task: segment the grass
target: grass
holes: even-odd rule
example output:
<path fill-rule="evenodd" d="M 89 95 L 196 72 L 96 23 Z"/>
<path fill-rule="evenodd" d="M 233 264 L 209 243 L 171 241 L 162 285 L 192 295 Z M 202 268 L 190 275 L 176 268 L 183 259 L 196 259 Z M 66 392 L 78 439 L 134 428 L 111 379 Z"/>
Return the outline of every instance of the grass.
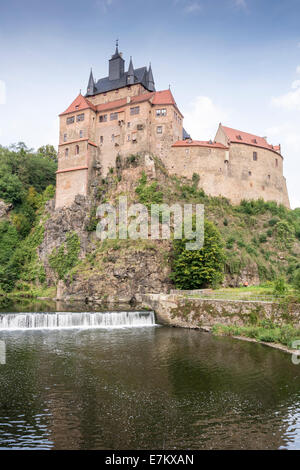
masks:
<path fill-rule="evenodd" d="M 281 344 L 289 348 L 293 348 L 293 342 L 300 339 L 300 329 L 290 324 L 280 325 L 276 325 L 269 320 L 265 320 L 256 325 L 239 326 L 233 325 L 226 325 L 217 324 L 213 326 L 212 333 L 219 336 L 238 336 L 250 338 L 257 340 L 257 341 Z"/>

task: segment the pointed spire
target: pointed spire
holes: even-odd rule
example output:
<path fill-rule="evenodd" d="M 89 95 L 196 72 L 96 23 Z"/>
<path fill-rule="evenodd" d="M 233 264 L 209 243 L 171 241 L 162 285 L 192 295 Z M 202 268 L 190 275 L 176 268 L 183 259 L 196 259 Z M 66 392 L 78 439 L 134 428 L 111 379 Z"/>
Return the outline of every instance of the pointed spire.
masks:
<path fill-rule="evenodd" d="M 151 63 L 150 61 L 149 68 L 147 75 L 147 87 L 149 91 L 155 91 L 155 85 L 152 70 Z"/>
<path fill-rule="evenodd" d="M 132 56 L 130 56 L 130 62 L 127 75 L 127 84 L 134 84 L 134 69 L 132 60 Z"/>
<path fill-rule="evenodd" d="M 112 56 L 112 58 L 115 58 L 120 57 L 119 49 L 118 48 L 119 44 L 119 40 L 117 38 L 116 43 L 116 47 L 115 52 Z"/>
<path fill-rule="evenodd" d="M 95 82 L 94 79 L 93 75 L 92 68 L 91 69 L 88 83 L 87 90 L 87 94 L 88 96 L 93 95 L 96 90 Z"/>

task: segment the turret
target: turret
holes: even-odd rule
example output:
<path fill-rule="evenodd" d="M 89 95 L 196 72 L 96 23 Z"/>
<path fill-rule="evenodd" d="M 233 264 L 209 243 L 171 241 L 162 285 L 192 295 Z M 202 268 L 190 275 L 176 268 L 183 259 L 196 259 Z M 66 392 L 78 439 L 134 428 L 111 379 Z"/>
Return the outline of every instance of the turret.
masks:
<path fill-rule="evenodd" d="M 148 73 L 147 71 L 147 87 L 149 91 L 155 91 L 155 85 L 152 71 L 151 64 L 150 62 Z"/>
<path fill-rule="evenodd" d="M 134 69 L 132 61 L 132 57 L 130 57 L 130 62 L 127 75 L 127 84 L 134 84 Z"/>
<path fill-rule="evenodd" d="M 87 88 L 87 96 L 90 96 L 94 94 L 96 90 L 95 82 L 94 79 L 92 70 L 91 68 L 90 75 Z"/>

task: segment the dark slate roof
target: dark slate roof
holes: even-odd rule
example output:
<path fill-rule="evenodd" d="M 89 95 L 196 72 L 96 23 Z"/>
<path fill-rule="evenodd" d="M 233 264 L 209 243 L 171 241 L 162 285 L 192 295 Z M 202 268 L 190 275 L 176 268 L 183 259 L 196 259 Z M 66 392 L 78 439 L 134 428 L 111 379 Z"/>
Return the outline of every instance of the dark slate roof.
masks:
<path fill-rule="evenodd" d="M 127 86 L 128 82 L 127 80 L 128 72 L 125 72 L 123 76 L 119 79 L 115 80 L 109 80 L 109 77 L 106 77 L 99 80 L 97 82 L 95 85 L 95 90 L 94 94 L 98 94 L 118 89 Z M 148 88 L 147 71 L 147 67 L 142 67 L 134 70 L 134 84 L 141 83 L 147 90 Z"/>
<path fill-rule="evenodd" d="M 187 139 L 191 139 L 190 135 L 188 134 L 184 128 L 183 129 L 183 140 Z"/>

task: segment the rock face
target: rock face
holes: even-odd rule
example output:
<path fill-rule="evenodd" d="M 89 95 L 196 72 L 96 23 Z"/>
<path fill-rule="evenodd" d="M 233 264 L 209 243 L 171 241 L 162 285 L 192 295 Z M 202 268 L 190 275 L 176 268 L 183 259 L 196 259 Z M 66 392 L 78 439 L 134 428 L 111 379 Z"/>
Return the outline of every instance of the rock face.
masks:
<path fill-rule="evenodd" d="M 84 298 L 94 301 L 112 302 L 116 299 L 121 302 L 127 303 L 134 302 L 136 295 L 140 293 L 153 292 L 168 292 L 172 286 L 172 284 L 169 278 L 170 270 L 169 266 L 163 266 L 163 260 L 160 250 L 130 248 L 130 249 L 120 252 L 113 250 L 106 251 L 103 263 L 98 267 L 96 262 L 93 268 L 89 267 L 89 272 L 78 272 L 74 275 L 72 280 L 68 279 L 66 281 L 63 297 Z"/>
<path fill-rule="evenodd" d="M 80 257 L 84 257 L 87 251 L 89 234 L 85 229 L 87 223 L 89 219 L 90 206 L 87 200 L 82 196 L 77 195 L 75 201 L 70 207 L 57 210 L 54 209 L 54 199 L 48 202 L 46 206 L 46 213 L 48 217 L 44 224 L 44 239 L 38 249 L 38 254 L 45 267 L 48 284 L 52 285 L 57 282 L 57 278 L 49 265 L 49 256 L 52 252 L 54 248 L 59 248 L 60 245 L 66 241 L 66 237 L 68 233 L 75 232 L 79 235 L 81 248 Z"/>
<path fill-rule="evenodd" d="M 117 297 L 125 302 L 133 301 L 136 293 L 155 292 L 168 292 L 173 285 L 169 278 L 170 269 L 164 259 L 170 250 L 170 244 L 166 242 L 154 242 L 124 241 L 124 245 L 109 247 L 103 251 L 100 241 L 96 237 L 94 232 L 88 232 L 86 228 L 90 220 L 91 203 L 82 196 L 76 196 L 75 201 L 70 207 L 54 210 L 54 201 L 50 201 L 46 208 L 48 218 L 44 224 L 44 239 L 38 250 L 38 255 L 45 268 L 48 285 L 57 285 L 57 296 L 61 299 L 74 298 L 96 300 L 110 300 Z M 86 256 L 89 260 L 89 255 L 93 258 L 92 262 L 85 260 L 74 273 L 63 281 L 58 279 L 56 274 L 49 265 L 49 257 L 53 250 L 66 241 L 67 233 L 76 232 L 80 240 L 80 257 L 83 261 Z"/>
<path fill-rule="evenodd" d="M 13 207 L 13 205 L 9 203 L 6 203 L 2 200 L 0 200 L 0 218 L 5 217 L 8 213 Z"/>

